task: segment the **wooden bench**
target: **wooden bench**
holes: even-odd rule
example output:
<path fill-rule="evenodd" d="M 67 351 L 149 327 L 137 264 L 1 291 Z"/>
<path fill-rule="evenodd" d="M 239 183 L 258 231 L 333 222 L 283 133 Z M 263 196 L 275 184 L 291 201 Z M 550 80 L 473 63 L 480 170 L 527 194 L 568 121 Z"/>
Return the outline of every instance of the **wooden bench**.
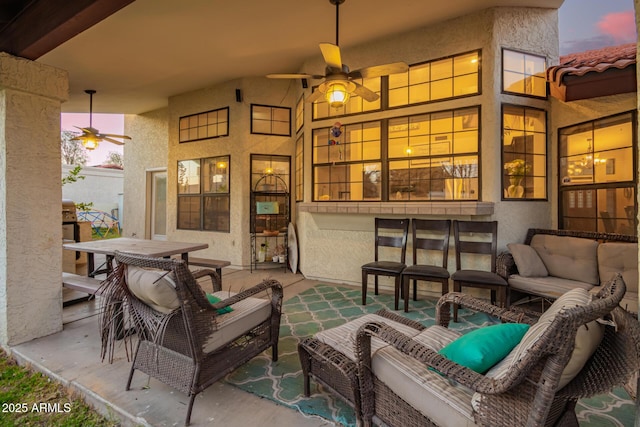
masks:
<path fill-rule="evenodd" d="M 93 295 L 99 295 L 98 289 L 100 288 L 102 282 L 101 280 L 86 276 L 71 273 L 63 272 L 62 275 L 62 283 L 64 287 L 74 290 L 86 293 Z"/>
<path fill-rule="evenodd" d="M 188 261 L 189 266 L 198 266 L 202 267 L 213 268 L 217 272 L 220 277 L 220 281 L 222 281 L 222 268 L 230 265 L 229 261 L 194 257 L 189 256 Z"/>

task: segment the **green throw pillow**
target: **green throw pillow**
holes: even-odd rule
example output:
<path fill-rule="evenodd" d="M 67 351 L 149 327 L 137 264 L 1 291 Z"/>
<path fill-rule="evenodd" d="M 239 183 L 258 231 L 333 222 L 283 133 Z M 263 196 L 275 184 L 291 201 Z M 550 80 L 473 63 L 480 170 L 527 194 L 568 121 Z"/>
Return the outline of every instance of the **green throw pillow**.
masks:
<path fill-rule="evenodd" d="M 441 349 L 438 353 L 450 360 L 469 368 L 479 373 L 483 374 L 509 354 L 509 353 L 520 341 L 529 328 L 529 324 L 509 323 L 504 323 L 480 328 L 466 334 L 457 339 Z"/>
<path fill-rule="evenodd" d="M 221 299 L 211 294 L 207 293 L 206 296 L 208 300 L 212 305 L 221 301 Z M 218 314 L 224 314 L 233 311 L 233 309 L 229 306 L 217 310 Z"/>

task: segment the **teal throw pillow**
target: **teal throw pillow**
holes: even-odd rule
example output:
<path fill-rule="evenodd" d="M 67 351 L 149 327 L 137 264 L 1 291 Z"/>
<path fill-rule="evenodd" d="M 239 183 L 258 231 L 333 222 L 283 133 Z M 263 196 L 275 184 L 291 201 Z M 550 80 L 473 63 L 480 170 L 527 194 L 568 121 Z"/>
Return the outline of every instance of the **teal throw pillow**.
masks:
<path fill-rule="evenodd" d="M 509 354 L 509 353 L 520 341 L 529 328 L 529 324 L 509 323 L 505 323 L 480 328 L 470 332 L 462 336 L 441 349 L 438 353 L 450 360 L 477 372 L 483 374 Z"/>
<path fill-rule="evenodd" d="M 221 301 L 221 299 L 211 294 L 207 293 L 206 296 L 208 300 L 212 305 Z M 233 309 L 229 306 L 217 310 L 218 314 L 224 314 L 233 311 Z"/>

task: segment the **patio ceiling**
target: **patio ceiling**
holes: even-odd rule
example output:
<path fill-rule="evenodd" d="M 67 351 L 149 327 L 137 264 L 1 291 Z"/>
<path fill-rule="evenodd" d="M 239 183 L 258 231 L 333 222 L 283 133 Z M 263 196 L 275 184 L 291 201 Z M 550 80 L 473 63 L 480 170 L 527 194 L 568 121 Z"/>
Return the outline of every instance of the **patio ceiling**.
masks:
<path fill-rule="evenodd" d="M 64 112 L 87 112 L 88 101 L 84 89 L 96 89 L 98 93 L 94 103 L 94 112 L 135 114 L 167 106 L 168 97 L 242 77 L 297 71 L 306 60 L 320 55 L 318 42 L 335 42 L 335 8 L 326 0 L 279 0 L 275 2 L 260 0 L 245 0 L 241 2 L 201 0 L 178 1 L 172 0 L 136 0 L 94 25 L 96 16 L 68 13 L 66 21 L 57 22 L 57 27 L 45 30 L 54 36 L 60 27 L 72 25 L 89 28 L 67 41 L 59 40 L 59 46 L 50 46 L 50 51 L 39 57 L 37 61 L 70 71 L 70 100 L 62 106 Z M 559 8 L 564 0 L 458 0 L 454 2 L 417 2 L 413 0 L 348 0 L 340 8 L 340 45 L 344 49 L 490 7 L 501 6 L 518 6 Z M 26 12 L 30 11 L 31 5 L 56 4 L 62 9 L 68 3 L 89 3 L 96 7 L 111 0 L 89 0 L 70 2 L 63 0 L 0 0 L 3 10 L 8 5 L 26 5 Z M 26 31 L 14 34 L 1 31 L 0 38 L 7 35 L 20 41 L 27 36 Z M 124 6 L 126 0 L 112 2 Z"/>

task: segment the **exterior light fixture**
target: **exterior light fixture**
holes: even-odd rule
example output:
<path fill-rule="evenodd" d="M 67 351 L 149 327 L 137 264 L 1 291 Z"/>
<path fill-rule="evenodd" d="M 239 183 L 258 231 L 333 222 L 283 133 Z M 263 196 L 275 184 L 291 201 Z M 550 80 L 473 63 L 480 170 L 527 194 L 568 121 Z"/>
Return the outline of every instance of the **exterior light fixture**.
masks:
<path fill-rule="evenodd" d="M 345 105 L 348 101 L 350 97 L 350 94 L 347 90 L 346 85 L 341 82 L 334 82 L 328 86 L 327 90 L 325 93 L 325 97 L 331 108 L 339 108 Z"/>

